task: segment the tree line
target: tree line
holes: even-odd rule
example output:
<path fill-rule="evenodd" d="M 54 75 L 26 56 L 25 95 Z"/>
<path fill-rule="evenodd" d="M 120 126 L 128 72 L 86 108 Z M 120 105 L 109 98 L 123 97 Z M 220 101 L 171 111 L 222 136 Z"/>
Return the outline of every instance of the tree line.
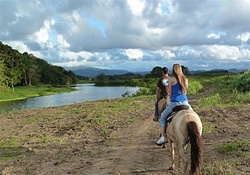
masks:
<path fill-rule="evenodd" d="M 142 75 L 140 74 L 131 73 L 127 73 L 122 75 L 106 75 L 103 73 L 99 74 L 95 79 L 95 85 L 98 86 L 120 86 L 124 85 L 128 86 L 132 86 L 147 87 L 152 85 L 155 86 L 157 79 L 161 77 L 162 75 L 162 67 L 158 66 L 155 66 L 151 71 L 150 73 Z M 189 74 L 190 74 L 188 67 L 182 66 L 181 66 L 183 71 L 186 75 Z"/>
<path fill-rule="evenodd" d="M 76 83 L 77 79 L 76 75 L 72 71 L 68 71 L 63 68 L 59 66 L 51 65 L 44 60 L 38 58 L 32 54 L 25 52 L 22 54 L 15 50 L 11 48 L 11 47 L 0 42 L 0 87 L 3 88 L 10 87 L 14 90 L 14 86 L 18 85 L 21 86 L 33 85 L 42 84 L 48 84 L 53 86 L 62 85 L 68 85 Z"/>

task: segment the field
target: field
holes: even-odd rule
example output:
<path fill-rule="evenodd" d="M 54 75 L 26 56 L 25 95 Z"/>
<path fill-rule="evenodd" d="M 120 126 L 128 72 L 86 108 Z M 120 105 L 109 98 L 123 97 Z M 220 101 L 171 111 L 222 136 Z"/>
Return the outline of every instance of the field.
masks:
<path fill-rule="evenodd" d="M 132 174 L 155 175 L 167 174 L 171 175 L 176 174 L 181 174 L 182 168 L 177 167 L 177 170 L 169 170 L 171 159 L 168 145 L 164 148 L 156 146 L 155 142 L 159 134 L 159 124 L 153 122 L 154 102 L 154 96 L 140 96 L 133 97 L 82 103 L 59 107 L 53 107 L 37 109 L 6 112 L 0 113 L 0 172 L 4 175 L 16 175 L 23 174 L 40 175 L 51 174 L 60 175 L 64 174 L 93 175 L 128 175 Z M 232 93 L 220 93 L 228 90 L 222 87 L 227 84 L 220 84 L 216 86 L 213 84 L 207 83 L 203 91 L 197 94 L 188 96 L 191 104 L 196 112 L 200 115 L 203 125 L 203 133 L 202 137 L 204 141 L 205 151 L 202 174 L 205 175 L 250 175 L 250 108 L 249 93 L 242 94 L 235 91 Z"/>

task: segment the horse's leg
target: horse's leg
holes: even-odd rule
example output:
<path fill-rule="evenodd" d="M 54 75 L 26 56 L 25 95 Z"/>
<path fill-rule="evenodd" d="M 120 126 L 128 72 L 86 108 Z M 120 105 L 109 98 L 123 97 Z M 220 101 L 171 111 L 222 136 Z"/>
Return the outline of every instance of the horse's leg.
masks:
<path fill-rule="evenodd" d="M 183 165 L 183 161 L 181 156 L 180 155 L 179 153 L 179 166 L 181 167 Z M 182 148 L 184 148 L 184 152 L 186 156 L 187 144 Z"/>
<path fill-rule="evenodd" d="M 182 167 L 183 163 L 182 158 L 179 153 L 179 167 Z"/>
<path fill-rule="evenodd" d="M 171 167 L 169 167 L 170 170 L 174 170 L 175 168 L 175 159 L 174 161 L 175 157 L 174 144 L 174 142 L 172 141 L 170 141 L 170 148 L 172 160 L 172 164 Z"/>
<path fill-rule="evenodd" d="M 185 146 L 183 145 L 178 145 L 178 151 L 180 160 L 184 161 L 183 162 L 183 168 L 184 172 L 182 173 L 187 174 L 187 170 L 188 164 L 187 156 L 185 154 L 185 149 L 184 151 Z"/>

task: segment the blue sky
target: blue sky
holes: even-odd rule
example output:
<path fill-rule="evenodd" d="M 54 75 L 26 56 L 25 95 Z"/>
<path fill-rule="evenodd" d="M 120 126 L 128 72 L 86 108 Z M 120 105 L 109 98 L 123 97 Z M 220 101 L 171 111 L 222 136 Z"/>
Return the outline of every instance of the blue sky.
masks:
<path fill-rule="evenodd" d="M 165 66 L 171 68 L 174 63 L 178 63 L 187 67 L 192 70 L 230 69 L 234 68 L 239 69 L 248 69 L 250 66 L 250 0 L 153 0 L 62 0 L 58 1 L 52 0 L 0 0 L 0 41 L 18 50 L 22 53 L 25 52 L 31 53 L 53 65 L 58 65 L 64 67 L 70 67 L 85 66 L 109 69 L 120 69 L 132 71 L 150 71 L 156 66 Z"/>

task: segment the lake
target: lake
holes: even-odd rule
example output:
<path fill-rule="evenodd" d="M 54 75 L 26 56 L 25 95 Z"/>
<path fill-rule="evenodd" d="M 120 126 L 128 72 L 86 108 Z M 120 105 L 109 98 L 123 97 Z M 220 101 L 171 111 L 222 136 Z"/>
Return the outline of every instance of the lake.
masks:
<path fill-rule="evenodd" d="M 94 84 L 77 84 L 75 88 L 78 90 L 76 91 L 68 92 L 56 94 L 45 96 L 30 98 L 22 100 L 7 102 L 0 102 L 0 110 L 25 109 L 48 107 L 60 106 L 89 101 L 93 101 L 102 99 L 121 98 L 124 93 L 129 92 L 130 95 L 135 92 L 140 88 L 136 87 L 117 86 L 107 87 L 102 87 L 94 86 Z"/>

